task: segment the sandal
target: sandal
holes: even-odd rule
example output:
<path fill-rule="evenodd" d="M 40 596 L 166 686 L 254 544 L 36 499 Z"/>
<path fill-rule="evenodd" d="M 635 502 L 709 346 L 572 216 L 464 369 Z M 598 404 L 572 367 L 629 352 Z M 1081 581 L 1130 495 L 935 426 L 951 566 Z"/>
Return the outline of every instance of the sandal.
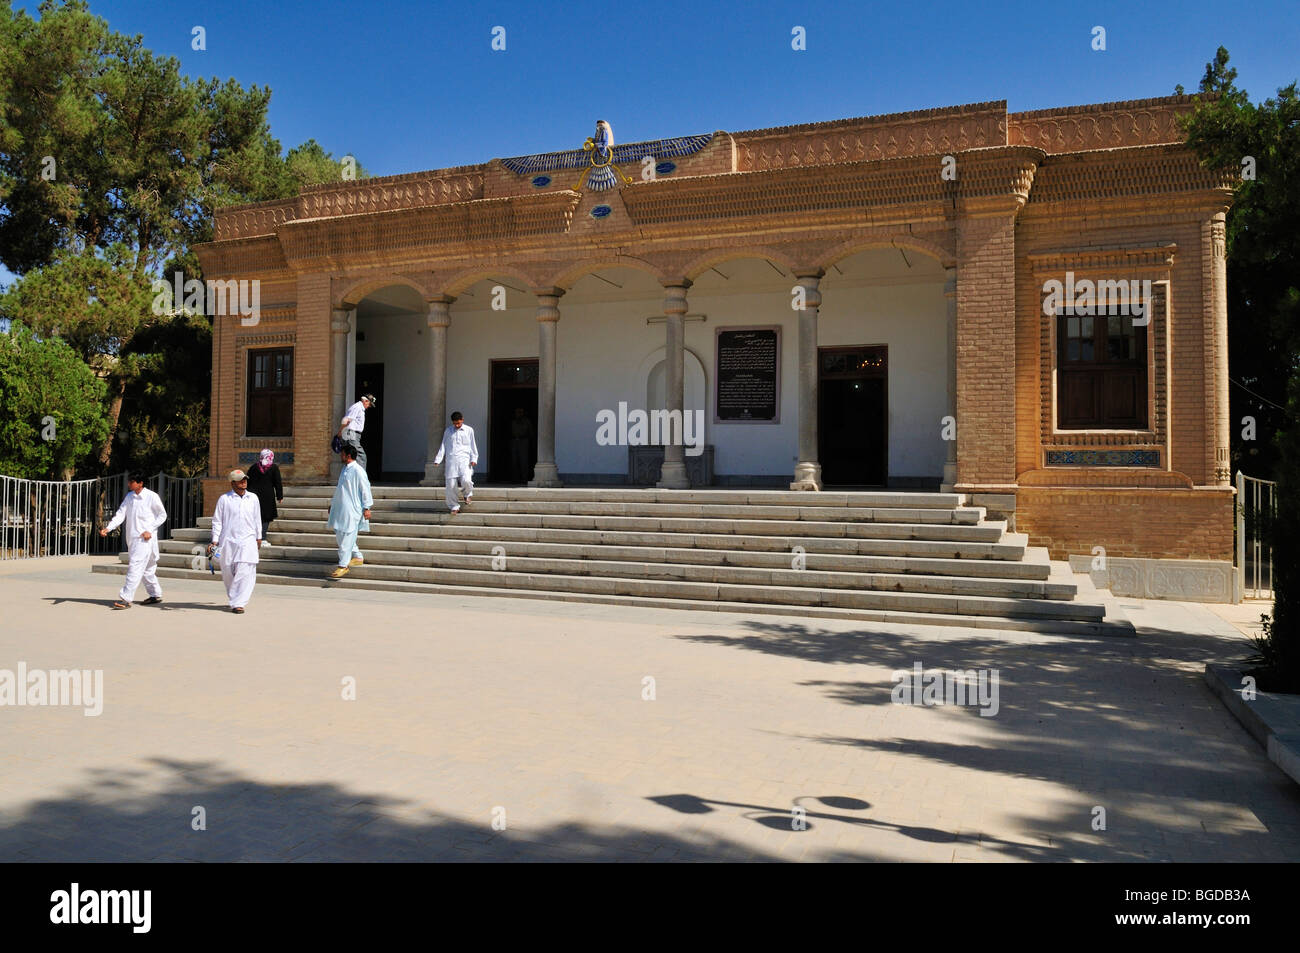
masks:
<path fill-rule="evenodd" d="M 116 610 L 122 610 L 129 609 L 132 605 L 129 603 L 124 603 L 119 601 L 115 601 L 112 607 Z"/>

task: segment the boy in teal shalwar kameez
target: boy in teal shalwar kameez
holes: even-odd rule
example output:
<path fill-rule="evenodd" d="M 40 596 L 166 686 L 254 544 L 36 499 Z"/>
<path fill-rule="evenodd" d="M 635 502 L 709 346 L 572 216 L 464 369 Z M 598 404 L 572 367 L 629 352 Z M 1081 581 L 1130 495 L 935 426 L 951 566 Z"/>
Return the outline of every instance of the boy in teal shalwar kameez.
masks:
<path fill-rule="evenodd" d="M 366 473 L 356 462 L 356 450 L 349 444 L 345 444 L 340 455 L 343 465 L 329 511 L 328 527 L 334 530 L 338 546 L 338 567 L 329 574 L 333 578 L 341 578 L 347 574 L 351 566 L 363 565 L 363 555 L 356 545 L 358 532 L 368 532 L 373 499 L 370 482 Z"/>

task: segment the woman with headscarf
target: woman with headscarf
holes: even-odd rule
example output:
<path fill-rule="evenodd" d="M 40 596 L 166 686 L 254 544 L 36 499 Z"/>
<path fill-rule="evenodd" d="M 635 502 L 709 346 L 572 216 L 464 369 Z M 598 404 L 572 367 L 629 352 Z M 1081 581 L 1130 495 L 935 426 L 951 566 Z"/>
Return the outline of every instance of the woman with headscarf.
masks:
<path fill-rule="evenodd" d="M 274 462 L 274 453 L 269 449 L 261 449 L 259 462 L 249 468 L 247 473 L 248 485 L 247 489 L 258 497 L 261 509 L 262 538 L 265 539 L 269 524 L 278 516 L 276 503 L 283 501 L 283 489 L 280 469 Z"/>

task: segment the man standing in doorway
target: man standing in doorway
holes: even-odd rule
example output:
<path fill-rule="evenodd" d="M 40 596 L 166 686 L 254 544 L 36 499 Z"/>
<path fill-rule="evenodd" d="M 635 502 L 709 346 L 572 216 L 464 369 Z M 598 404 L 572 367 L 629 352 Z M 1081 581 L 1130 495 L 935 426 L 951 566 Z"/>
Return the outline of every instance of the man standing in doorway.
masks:
<path fill-rule="evenodd" d="M 129 609 L 142 578 L 148 595 L 143 605 L 161 604 L 162 591 L 156 575 L 159 553 L 156 531 L 168 518 L 160 496 L 144 486 L 145 478 L 141 472 L 132 472 L 128 478 L 128 492 L 112 519 L 99 533 L 102 538 L 119 525 L 123 525 L 123 537 L 128 546 L 129 558 L 126 578 L 113 608 L 117 610 Z"/>
<path fill-rule="evenodd" d="M 534 434 L 533 422 L 525 414 L 525 408 L 516 406 L 511 424 L 511 458 L 513 475 L 517 482 L 527 483 L 531 475 L 530 449 Z"/>
<path fill-rule="evenodd" d="M 451 415 L 451 425 L 445 429 L 442 442 L 434 461 L 435 465 L 447 460 L 445 469 L 446 487 L 445 500 L 453 516 L 460 512 L 460 503 L 457 493 L 457 481 L 463 485 L 466 507 L 472 504 L 473 485 L 472 470 L 477 464 L 478 453 L 473 428 L 464 424 L 462 414 L 458 410 Z"/>
<path fill-rule="evenodd" d="M 361 436 L 365 426 L 365 411 L 378 403 L 372 394 L 366 394 L 350 407 L 342 420 L 338 434 L 344 444 L 353 444 L 357 450 L 356 459 L 361 469 L 366 470 L 367 460 Z"/>
<path fill-rule="evenodd" d="M 231 490 L 218 499 L 211 522 L 211 541 L 207 548 L 209 558 L 215 549 L 219 549 L 222 577 L 228 596 L 228 603 L 232 612 L 242 614 L 252 594 L 263 536 L 260 500 L 256 494 L 249 492 L 247 475 L 238 468 L 229 474 Z"/>
<path fill-rule="evenodd" d="M 358 532 L 368 532 L 373 498 L 367 472 L 358 465 L 354 449 L 350 444 L 345 443 L 340 455 L 343 465 L 329 511 L 328 527 L 334 530 L 338 547 L 338 566 L 330 574 L 330 578 L 341 578 L 349 572 L 350 567 L 363 565 L 364 557 L 356 545 Z"/>

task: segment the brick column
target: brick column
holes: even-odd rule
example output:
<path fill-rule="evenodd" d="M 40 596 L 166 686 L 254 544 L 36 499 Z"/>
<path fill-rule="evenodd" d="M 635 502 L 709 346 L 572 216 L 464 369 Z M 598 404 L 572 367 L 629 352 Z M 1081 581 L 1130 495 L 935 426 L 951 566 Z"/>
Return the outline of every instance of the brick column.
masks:
<path fill-rule="evenodd" d="M 559 288 L 536 290 L 537 302 L 536 318 L 539 334 L 539 354 L 537 456 L 531 487 L 561 487 L 555 453 L 556 389 L 556 364 L 558 321 L 560 317 L 558 301 L 565 291 Z"/>
<path fill-rule="evenodd" d="M 1203 253 L 1208 260 L 1208 287 L 1204 288 L 1204 326 L 1206 362 L 1205 388 L 1206 452 L 1206 480 L 1223 487 L 1230 484 L 1230 428 L 1227 318 L 1225 213 L 1218 212 L 1206 225 L 1203 231 Z"/>
<path fill-rule="evenodd" d="M 804 307 L 799 311 L 798 326 L 798 457 L 790 490 L 820 490 L 822 486 L 822 475 L 819 461 L 818 426 L 818 320 L 821 301 L 819 282 L 825 271 L 818 269 L 795 270 L 796 286 L 804 288 Z"/>
<path fill-rule="evenodd" d="M 961 488 L 1015 483 L 1016 383 L 1014 211 L 957 219 L 956 356 L 957 471 Z"/>
<path fill-rule="evenodd" d="M 347 409 L 346 383 L 348 371 L 347 364 L 347 352 L 348 338 L 355 309 L 333 309 L 330 327 L 331 381 L 331 396 L 332 426 L 335 433 Z M 340 460 L 335 456 L 330 460 L 329 471 L 331 480 L 337 480 L 342 466 Z"/>
<path fill-rule="evenodd" d="M 664 282 L 665 292 L 664 305 L 666 333 L 666 409 L 671 420 L 674 416 L 682 421 L 683 433 L 672 435 L 680 438 L 675 442 L 666 441 L 660 481 L 656 485 L 661 488 L 688 489 L 690 485 L 684 461 L 684 316 L 687 310 L 687 290 L 692 282 L 683 278 Z"/>
<path fill-rule="evenodd" d="M 947 352 L 947 414 L 956 419 L 957 403 L 957 269 L 953 267 L 945 267 L 944 293 L 946 305 Z M 957 482 L 957 440 L 945 440 L 947 456 L 944 464 L 941 491 L 949 492 Z"/>
<path fill-rule="evenodd" d="M 446 406 L 447 352 L 447 329 L 450 323 L 449 307 L 455 298 L 443 295 L 428 301 L 427 323 L 430 332 L 429 343 L 430 385 L 427 424 L 427 446 L 424 478 L 419 482 L 424 486 L 444 486 L 444 464 L 433 463 L 441 443 L 444 430 L 448 424 Z"/>

